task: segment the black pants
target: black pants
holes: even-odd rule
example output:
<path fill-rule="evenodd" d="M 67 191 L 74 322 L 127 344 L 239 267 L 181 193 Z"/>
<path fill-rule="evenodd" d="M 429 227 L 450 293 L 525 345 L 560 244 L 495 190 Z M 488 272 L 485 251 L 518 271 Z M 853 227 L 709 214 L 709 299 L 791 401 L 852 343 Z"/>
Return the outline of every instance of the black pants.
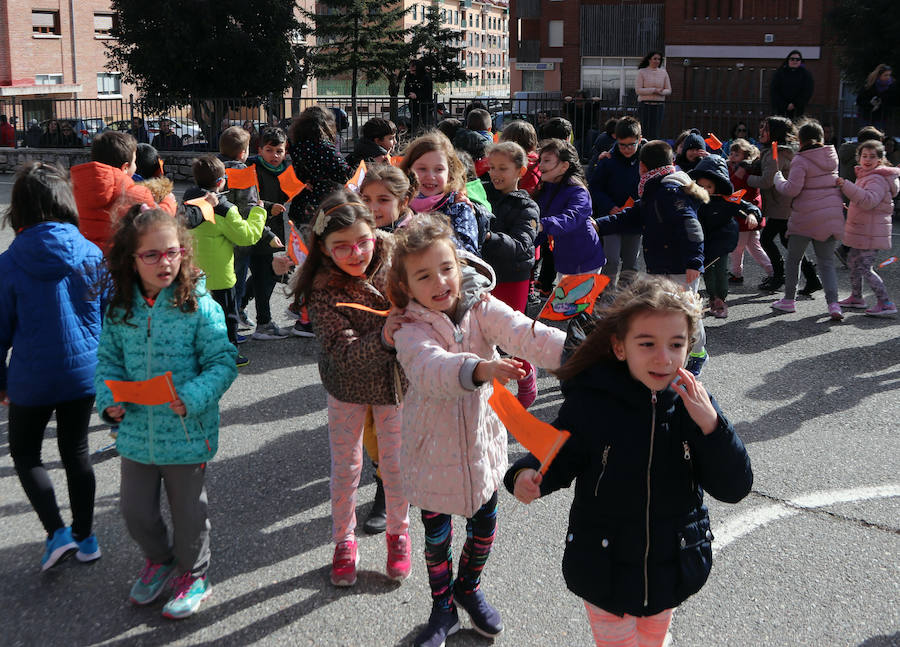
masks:
<path fill-rule="evenodd" d="M 81 541 L 92 533 L 95 493 L 95 479 L 88 449 L 87 432 L 95 398 L 91 395 L 80 399 L 48 405 L 34 406 L 9 405 L 9 422 L 8 429 L 10 453 L 18 476 L 28 498 L 38 515 L 49 537 L 65 525 L 60 514 L 51 480 L 41 458 L 41 452 L 45 429 L 54 411 L 56 412 L 58 448 L 66 474 L 70 504 L 73 515 L 73 536 Z"/>
<path fill-rule="evenodd" d="M 788 245 L 787 227 L 788 221 L 768 218 L 760 236 L 761 246 L 770 259 L 773 269 L 773 277 L 784 279 L 784 262 L 780 251 L 775 242 L 776 237 L 780 238 L 781 243 L 786 249 Z M 816 266 L 804 255 L 801 261 L 801 271 L 807 281 L 817 279 Z"/>
<path fill-rule="evenodd" d="M 552 290 L 556 277 L 556 273 L 554 258 L 548 242 L 544 242 L 540 247 L 541 255 L 539 262 L 540 266 L 537 276 L 537 283 L 540 289 L 546 292 Z"/>
<path fill-rule="evenodd" d="M 210 293 L 213 298 L 222 308 L 225 316 L 228 339 L 232 344 L 236 344 L 236 336 L 239 319 L 238 306 L 236 302 L 234 286 L 233 288 L 210 290 Z"/>
<path fill-rule="evenodd" d="M 256 321 L 257 325 L 267 324 L 271 322 L 270 299 L 276 283 L 276 278 L 272 266 L 272 255 L 251 254 L 249 262 L 250 274 L 250 281 L 256 306 Z"/>

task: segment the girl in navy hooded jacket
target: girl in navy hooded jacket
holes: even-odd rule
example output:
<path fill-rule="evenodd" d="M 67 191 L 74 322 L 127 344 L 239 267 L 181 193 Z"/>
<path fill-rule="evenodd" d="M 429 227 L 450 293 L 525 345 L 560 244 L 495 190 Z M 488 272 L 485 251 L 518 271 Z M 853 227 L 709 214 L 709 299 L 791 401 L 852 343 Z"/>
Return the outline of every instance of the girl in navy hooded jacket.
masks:
<path fill-rule="evenodd" d="M 100 249 L 78 231 L 79 218 L 67 173 L 50 164 L 36 162 L 25 165 L 17 175 L 4 223 L 12 227 L 16 236 L 9 249 L 0 256 L 0 357 L 0 399 L 9 409 L 9 449 L 18 477 L 47 534 L 41 570 L 48 569 L 73 553 L 82 563 L 100 558 L 99 544 L 92 531 L 95 491 L 95 479 L 88 450 L 88 427 L 96 394 L 93 383 L 105 299 L 98 287 L 103 258 Z M 63 523 L 49 475 L 41 460 L 41 447 L 46 427 L 55 411 L 57 427 L 56 432 L 60 455 L 65 470 L 73 519 L 71 528 Z M 8 349 L 13 348 L 8 367 L 5 360 Z"/>
<path fill-rule="evenodd" d="M 744 445 L 704 386 L 683 366 L 701 315 L 700 298 L 665 277 L 641 277 L 620 293 L 589 336 L 557 373 L 562 381 L 563 404 L 553 425 L 572 434 L 542 478 L 537 469 L 541 463 L 531 454 L 517 461 L 505 475 L 505 486 L 525 504 L 575 482 L 575 492 L 566 533 L 563 573 L 569 589 L 584 600 L 597 645 L 619 644 L 662 645 L 675 607 L 700 589 L 710 573 L 712 534 L 707 509 L 703 503 L 703 490 L 720 500 L 736 504 L 751 490 L 752 470 Z"/>

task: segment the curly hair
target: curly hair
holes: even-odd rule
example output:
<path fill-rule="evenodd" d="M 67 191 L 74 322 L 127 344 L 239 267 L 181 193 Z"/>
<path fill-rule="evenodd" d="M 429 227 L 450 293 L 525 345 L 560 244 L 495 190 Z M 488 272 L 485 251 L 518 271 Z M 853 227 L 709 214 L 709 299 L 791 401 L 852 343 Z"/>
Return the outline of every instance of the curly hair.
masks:
<path fill-rule="evenodd" d="M 466 172 L 451 143 L 444 134 L 438 131 L 433 131 L 424 134 L 412 141 L 404 151 L 404 157 L 400 167 L 403 172 L 409 173 L 415 161 L 427 153 L 436 152 L 443 154 L 447 161 L 448 169 L 448 180 L 445 188 L 446 192 L 454 191 L 458 192 L 464 189 L 466 182 Z"/>
<path fill-rule="evenodd" d="M 406 261 L 409 256 L 422 253 L 433 245 L 444 241 L 455 253 L 454 233 L 447 218 L 441 214 L 433 213 L 421 213 L 409 225 L 396 231 L 394 235 L 394 244 L 391 256 L 387 287 L 388 297 L 393 305 L 399 308 L 407 307 L 410 299 L 408 292 L 408 280 L 406 268 Z M 457 256 L 457 265 L 460 261 Z"/>
<path fill-rule="evenodd" d="M 180 246 L 185 250 L 181 257 L 180 268 L 173 282 L 173 292 L 171 305 L 186 313 L 196 312 L 198 304 L 196 289 L 200 273 L 193 265 L 193 240 L 183 221 L 158 208 L 148 209 L 145 204 L 132 205 L 116 225 L 106 258 L 107 278 L 110 297 L 107 319 L 114 322 L 118 319 L 128 325 L 137 326 L 131 322 L 136 286 L 140 286 L 140 278 L 136 269 L 134 254 L 140 245 L 141 237 L 151 230 L 163 227 L 172 227 L 176 232 Z"/>

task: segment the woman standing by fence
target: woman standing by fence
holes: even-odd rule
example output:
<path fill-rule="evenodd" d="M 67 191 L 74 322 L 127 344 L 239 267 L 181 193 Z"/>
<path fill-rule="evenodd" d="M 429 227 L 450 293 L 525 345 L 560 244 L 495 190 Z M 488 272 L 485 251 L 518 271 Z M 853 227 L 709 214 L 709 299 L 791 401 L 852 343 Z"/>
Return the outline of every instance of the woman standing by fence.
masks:
<path fill-rule="evenodd" d="M 666 70 L 662 66 L 664 58 L 662 52 L 654 51 L 644 57 L 638 67 L 638 73 L 635 83 L 635 89 L 639 101 L 638 114 L 642 126 L 643 136 L 649 140 L 657 139 L 662 136 L 661 132 L 665 113 L 665 100 L 672 92 L 670 80 Z"/>

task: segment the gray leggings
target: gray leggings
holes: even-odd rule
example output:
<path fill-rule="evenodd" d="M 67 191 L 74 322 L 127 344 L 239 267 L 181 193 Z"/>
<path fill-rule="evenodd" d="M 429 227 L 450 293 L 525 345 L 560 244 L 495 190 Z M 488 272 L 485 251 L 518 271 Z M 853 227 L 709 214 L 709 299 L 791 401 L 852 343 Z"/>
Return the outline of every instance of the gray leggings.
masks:
<path fill-rule="evenodd" d="M 620 271 L 620 258 L 621 260 L 621 278 L 624 285 L 630 283 L 638 269 L 638 259 L 641 247 L 642 234 L 611 234 L 602 236 L 604 252 L 607 260 L 601 272 L 602 274 L 610 277 L 610 285 L 613 289 L 617 284 L 617 275 Z"/>
<path fill-rule="evenodd" d="M 811 242 L 816 255 L 818 270 L 824 289 L 827 304 L 836 303 L 838 299 L 834 252 L 837 242 L 833 236 L 823 241 L 818 241 L 806 236 L 791 234 L 788 240 L 788 257 L 785 269 L 785 298 L 791 300 L 795 298 L 801 261 L 808 246 Z"/>

